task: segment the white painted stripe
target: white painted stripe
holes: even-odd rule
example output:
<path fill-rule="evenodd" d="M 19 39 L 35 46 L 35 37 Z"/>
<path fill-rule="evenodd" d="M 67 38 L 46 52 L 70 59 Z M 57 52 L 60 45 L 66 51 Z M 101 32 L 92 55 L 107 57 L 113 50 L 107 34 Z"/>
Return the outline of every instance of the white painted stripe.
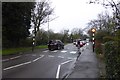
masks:
<path fill-rule="evenodd" d="M 71 51 L 70 53 L 72 54 L 76 54 L 76 51 Z"/>
<path fill-rule="evenodd" d="M 45 50 L 47 51 L 42 51 L 44 52 L 48 52 L 50 50 Z"/>
<path fill-rule="evenodd" d="M 72 59 L 74 58 L 68 57 L 68 59 Z"/>
<path fill-rule="evenodd" d="M 61 51 L 62 53 L 66 53 L 68 51 L 63 51 L 65 50 Z"/>
<path fill-rule="evenodd" d="M 11 59 L 15 59 L 20 57 L 22 56 L 18 56 L 10 58 Z"/>
<path fill-rule="evenodd" d="M 65 58 L 62 56 L 57 56 L 60 58 Z"/>
<path fill-rule="evenodd" d="M 53 52 L 57 52 L 59 50 L 54 50 L 56 51 L 50 51 Z"/>
<path fill-rule="evenodd" d="M 58 65 L 58 67 L 56 76 L 57 80 L 59 78 L 60 70 L 61 65 Z"/>
<path fill-rule="evenodd" d="M 49 57 L 53 57 L 55 56 L 49 55 L 47 56 Z"/>
<path fill-rule="evenodd" d="M 69 60 L 67 61 L 66 61 L 62 63 L 59 65 L 58 66 L 56 75 L 56 79 L 58 79 L 59 78 L 61 65 L 63 65 L 72 61 L 74 60 Z"/>
<path fill-rule="evenodd" d="M 74 60 L 69 60 L 67 61 L 66 61 L 60 64 L 63 65 L 72 61 Z"/>
<path fill-rule="evenodd" d="M 32 61 L 27 62 L 23 63 L 13 66 L 3 69 L 3 70 L 7 70 L 21 66 L 28 64 L 29 64 L 38 60 L 43 57 L 45 56 L 43 54 L 42 56 Z"/>
<path fill-rule="evenodd" d="M 43 57 L 45 56 L 43 54 L 42 56 L 37 58 L 32 61 L 33 62 L 34 62 L 42 58 Z"/>
<path fill-rule="evenodd" d="M 34 56 L 36 56 L 36 54 L 31 55 Z"/>
<path fill-rule="evenodd" d="M 4 59 L 6 60 L 2 60 L 2 62 L 10 60 L 11 59 Z"/>
<path fill-rule="evenodd" d="M 32 62 L 30 61 L 28 62 L 23 63 L 13 66 L 3 69 L 4 70 L 12 69 L 13 68 L 18 67 L 23 65 L 30 64 Z"/>

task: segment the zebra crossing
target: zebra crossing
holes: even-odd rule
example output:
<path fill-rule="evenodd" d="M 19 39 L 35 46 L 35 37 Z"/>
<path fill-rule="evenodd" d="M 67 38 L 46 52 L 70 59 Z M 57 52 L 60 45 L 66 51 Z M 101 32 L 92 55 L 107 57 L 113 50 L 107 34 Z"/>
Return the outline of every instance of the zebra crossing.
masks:
<path fill-rule="evenodd" d="M 76 51 L 71 51 L 63 50 L 59 52 L 64 53 L 76 54 L 78 52 Z M 42 52 L 46 53 L 48 52 L 57 53 L 58 51 L 59 50 L 52 51 L 46 50 Z"/>

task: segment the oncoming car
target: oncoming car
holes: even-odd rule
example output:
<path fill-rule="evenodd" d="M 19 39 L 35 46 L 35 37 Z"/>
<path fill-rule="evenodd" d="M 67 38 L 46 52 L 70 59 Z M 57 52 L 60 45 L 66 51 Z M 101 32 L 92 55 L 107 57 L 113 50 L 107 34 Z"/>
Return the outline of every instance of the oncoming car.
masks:
<path fill-rule="evenodd" d="M 55 50 L 58 49 L 56 50 L 64 49 L 64 43 L 60 40 L 50 40 L 48 43 L 48 49 L 51 50 Z"/>

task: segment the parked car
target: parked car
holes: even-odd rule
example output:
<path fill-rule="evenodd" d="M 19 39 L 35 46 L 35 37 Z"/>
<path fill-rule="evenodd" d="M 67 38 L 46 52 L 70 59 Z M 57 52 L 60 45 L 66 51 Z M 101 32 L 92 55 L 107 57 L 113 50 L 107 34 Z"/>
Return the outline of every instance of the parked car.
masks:
<path fill-rule="evenodd" d="M 58 49 L 56 50 L 64 49 L 64 43 L 60 40 L 50 40 L 48 43 L 48 49 L 51 50 L 55 50 Z"/>

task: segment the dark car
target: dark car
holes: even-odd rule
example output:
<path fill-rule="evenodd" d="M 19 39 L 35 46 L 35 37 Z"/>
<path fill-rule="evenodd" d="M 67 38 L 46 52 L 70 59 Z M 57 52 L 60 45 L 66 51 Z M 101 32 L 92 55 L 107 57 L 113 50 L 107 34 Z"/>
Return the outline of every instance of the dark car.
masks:
<path fill-rule="evenodd" d="M 58 49 L 56 50 L 64 49 L 64 43 L 60 40 L 50 40 L 48 43 L 48 49 L 51 50 L 55 50 Z"/>

